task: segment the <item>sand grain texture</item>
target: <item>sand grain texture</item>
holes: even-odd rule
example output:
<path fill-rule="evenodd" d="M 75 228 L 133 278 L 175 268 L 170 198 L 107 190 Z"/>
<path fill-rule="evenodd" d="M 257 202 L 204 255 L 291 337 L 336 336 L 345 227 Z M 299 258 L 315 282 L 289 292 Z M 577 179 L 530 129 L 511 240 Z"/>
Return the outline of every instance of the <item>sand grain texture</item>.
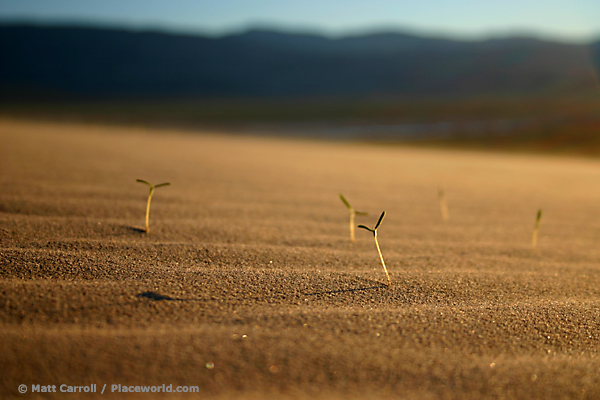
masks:
<path fill-rule="evenodd" d="M 0 357 L 0 398 L 34 398 L 17 392 L 18 384 L 112 385 L 197 385 L 203 398 L 236 399 L 290 398 L 367 399 L 599 399 L 600 391 L 600 162 L 594 160 L 418 149 L 197 133 L 3 120 L 0 124 Z M 358 229 L 356 244 L 349 243 L 348 212 L 337 196 L 341 193 L 369 216 L 357 216 L 357 223 L 373 226 L 382 210 L 388 213 L 379 230 L 379 240 L 393 283 L 388 289 L 371 234 Z M 147 187 L 134 181 L 138 178 L 172 185 L 155 190 L 150 218 L 151 235 L 142 234 Z M 446 184 L 450 220 L 442 223 L 437 196 L 438 184 Z M 531 236 L 537 210 L 543 209 L 537 253 L 531 251 Z M 107 392 L 102 398 L 123 398 L 125 394 Z M 101 397 L 82 393 L 68 398 Z M 169 398 L 194 397 L 186 394 L 170 394 Z"/>

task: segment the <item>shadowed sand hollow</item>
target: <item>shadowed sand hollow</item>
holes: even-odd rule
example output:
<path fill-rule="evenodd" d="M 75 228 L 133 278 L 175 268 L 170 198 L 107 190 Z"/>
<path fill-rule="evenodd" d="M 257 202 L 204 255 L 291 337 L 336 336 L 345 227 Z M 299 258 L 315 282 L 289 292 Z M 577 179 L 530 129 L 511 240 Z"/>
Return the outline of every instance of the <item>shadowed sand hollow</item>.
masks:
<path fill-rule="evenodd" d="M 105 394 L 70 394 L 69 398 L 123 398 L 126 394 L 110 392 L 111 384 L 197 386 L 202 398 L 233 399 L 368 399 L 599 399 L 600 390 L 600 161 L 582 159 L 435 150 L 157 130 L 0 120 L 0 397 L 33 398 L 30 385 L 107 385 Z M 338 193 L 369 216 L 356 216 L 356 223 L 373 226 L 382 210 L 387 213 L 377 235 L 393 283 L 388 288 L 371 233 L 358 229 L 354 245 L 349 240 L 348 213 Z M 136 178 L 172 184 L 156 190 L 152 202 L 149 235 L 142 232 L 148 187 L 135 182 Z M 439 184 L 445 184 L 450 217 L 444 224 L 437 198 Z M 530 248 L 537 209 L 543 209 L 537 251 Z M 22 396 L 16 388 L 26 384 L 29 392 Z M 183 393 L 168 398 L 199 397 Z M 67 397 L 57 392 L 42 398 Z"/>

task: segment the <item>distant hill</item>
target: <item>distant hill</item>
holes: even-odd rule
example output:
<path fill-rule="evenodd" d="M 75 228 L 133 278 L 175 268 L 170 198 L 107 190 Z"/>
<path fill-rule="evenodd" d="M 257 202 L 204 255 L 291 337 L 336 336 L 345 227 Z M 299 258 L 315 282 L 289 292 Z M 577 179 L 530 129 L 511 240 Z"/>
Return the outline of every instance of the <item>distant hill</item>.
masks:
<path fill-rule="evenodd" d="M 462 41 L 421 37 L 398 33 L 386 33 L 330 39 L 316 35 L 295 34 L 258 30 L 217 38 L 159 33 L 73 27 L 49 27 L 3 24 L 0 28 L 0 98 L 4 100 L 187 98 L 274 97 L 352 97 L 414 95 L 473 95 L 511 93 L 531 94 L 582 91 L 595 85 L 592 71 L 600 69 L 600 42 L 584 45 L 575 45 L 525 38 L 514 38 L 479 41 Z"/>

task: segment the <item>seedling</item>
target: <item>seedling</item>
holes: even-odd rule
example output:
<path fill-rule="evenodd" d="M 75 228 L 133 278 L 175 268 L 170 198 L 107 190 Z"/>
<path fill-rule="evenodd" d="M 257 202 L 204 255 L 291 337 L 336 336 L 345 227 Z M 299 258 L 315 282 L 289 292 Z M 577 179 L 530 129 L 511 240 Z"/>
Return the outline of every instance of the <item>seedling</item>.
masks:
<path fill-rule="evenodd" d="M 445 187 L 444 185 L 440 185 L 438 191 L 438 196 L 440 207 L 441 215 L 444 222 L 448 221 L 449 217 L 449 213 L 447 204 Z"/>
<path fill-rule="evenodd" d="M 170 183 L 163 183 L 155 185 L 153 185 L 146 181 L 141 179 L 137 179 L 137 182 L 143 183 L 149 186 L 150 190 L 149 191 L 147 202 L 146 214 L 145 221 L 145 232 L 148 233 L 150 232 L 149 225 L 149 216 L 151 200 L 155 189 L 159 187 L 166 186 L 170 185 Z"/>
<path fill-rule="evenodd" d="M 385 210 L 380 216 L 378 221 L 373 229 L 370 228 L 364 225 L 358 225 L 359 228 L 362 228 L 367 230 L 373 233 L 376 246 L 383 268 L 387 278 L 388 284 L 389 287 L 391 285 L 391 281 L 384 261 L 378 242 L 377 237 L 377 230 L 385 216 Z"/>
<path fill-rule="evenodd" d="M 349 211 L 350 216 L 349 220 L 350 236 L 351 242 L 355 243 L 355 215 L 368 215 L 368 213 L 364 212 L 356 211 L 345 198 L 341 193 L 339 196 L 343 203 L 345 204 Z"/>
<path fill-rule="evenodd" d="M 542 213 L 542 209 L 538 210 L 536 221 L 533 233 L 532 242 L 532 251 L 535 251 L 537 246 L 538 232 Z"/>

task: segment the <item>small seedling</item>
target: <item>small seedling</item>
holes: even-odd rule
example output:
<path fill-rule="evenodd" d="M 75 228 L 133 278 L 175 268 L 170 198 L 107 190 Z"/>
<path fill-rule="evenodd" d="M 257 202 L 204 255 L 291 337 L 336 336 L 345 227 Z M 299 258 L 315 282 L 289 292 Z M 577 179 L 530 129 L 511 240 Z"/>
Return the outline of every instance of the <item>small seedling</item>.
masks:
<path fill-rule="evenodd" d="M 438 196 L 440 207 L 441 215 L 444 222 L 448 221 L 449 217 L 449 213 L 447 204 L 445 187 L 444 185 L 440 185 L 438 191 Z"/>
<path fill-rule="evenodd" d="M 377 230 L 380 225 L 381 225 L 382 221 L 385 216 L 385 210 L 380 216 L 378 221 L 373 229 L 370 228 L 364 225 L 358 225 L 359 228 L 362 228 L 367 230 L 373 233 L 376 246 L 383 268 L 387 278 L 388 284 L 389 287 L 391 285 L 391 281 L 384 261 L 378 242 L 377 237 Z"/>
<path fill-rule="evenodd" d="M 355 215 L 368 215 L 368 213 L 364 212 L 356 211 L 345 198 L 341 193 L 339 196 L 343 203 L 345 204 L 349 211 L 350 217 L 349 228 L 350 226 L 350 236 L 351 242 L 355 243 Z"/>
<path fill-rule="evenodd" d="M 170 183 L 160 183 L 162 184 L 153 185 L 146 181 L 141 179 L 137 179 L 137 182 L 143 183 L 149 186 L 150 189 L 147 201 L 146 215 L 145 222 L 145 232 L 148 233 L 150 232 L 149 225 L 149 216 L 151 200 L 155 189 L 159 187 L 166 186 L 170 185 Z"/>
<path fill-rule="evenodd" d="M 542 213 L 542 209 L 538 210 L 536 221 L 533 233 L 532 242 L 532 251 L 535 251 L 537 246 L 538 232 Z"/>

